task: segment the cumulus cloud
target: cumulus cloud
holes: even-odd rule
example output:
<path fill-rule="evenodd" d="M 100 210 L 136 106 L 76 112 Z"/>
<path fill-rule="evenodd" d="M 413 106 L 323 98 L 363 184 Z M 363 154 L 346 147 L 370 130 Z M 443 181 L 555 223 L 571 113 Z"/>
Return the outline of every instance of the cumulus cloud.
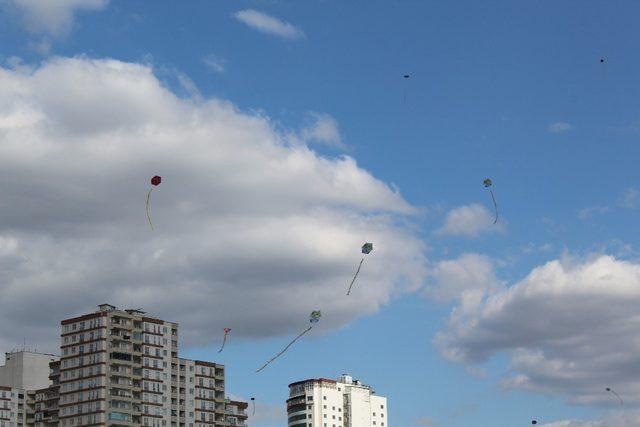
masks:
<path fill-rule="evenodd" d="M 304 37 L 304 31 L 289 23 L 261 12 L 251 9 L 246 9 L 236 12 L 234 15 L 237 20 L 258 31 L 268 34 L 284 38 L 291 39 L 301 38 Z"/>
<path fill-rule="evenodd" d="M 339 148 L 345 148 L 339 131 L 338 122 L 331 115 L 327 114 L 312 112 L 310 115 L 311 123 L 300 132 L 300 138 L 306 142 L 315 142 L 326 145 Z"/>
<path fill-rule="evenodd" d="M 444 224 L 440 229 L 436 230 L 436 234 L 443 235 L 449 235 L 469 237 L 477 237 L 481 234 L 504 231 L 504 227 L 501 223 L 493 224 L 495 218 L 495 214 L 490 212 L 485 206 L 474 202 L 473 204 L 461 206 L 453 209 L 447 213 Z"/>
<path fill-rule="evenodd" d="M 70 30 L 73 24 L 74 16 L 77 12 L 84 11 L 98 11 L 105 8 L 109 0 L 4 0 L 4 2 L 18 9 L 22 15 L 29 31 L 33 33 L 41 33 L 56 36 L 66 33 Z"/>
<path fill-rule="evenodd" d="M 548 131 L 552 133 L 561 133 L 569 131 L 572 127 L 573 126 L 569 123 L 563 122 L 555 122 L 548 126 Z"/>
<path fill-rule="evenodd" d="M 640 318 L 637 308 L 640 303 L 640 265 L 609 256 L 602 255 L 581 261 L 567 259 L 552 261 L 534 269 L 526 278 L 512 286 L 495 292 L 474 306 L 456 307 L 448 320 L 446 328 L 436 335 L 435 342 L 445 356 L 452 360 L 472 365 L 484 362 L 496 354 L 503 353 L 510 358 L 510 373 L 502 380 L 505 387 L 566 396 L 573 403 L 618 405 L 617 400 L 603 390 L 608 386 L 613 386 L 626 402 L 640 402 L 640 386 L 636 380 L 640 371 L 636 356 L 640 350 Z"/>
<path fill-rule="evenodd" d="M 112 60 L 77 58 L 55 58 L 32 70 L 0 68 L 0 180 L 3 184 L 0 212 L 0 347 L 9 348 L 27 335 L 43 349 L 53 351 L 60 319 L 94 310 L 97 304 L 107 302 L 123 307 L 141 307 L 156 316 L 181 323 L 184 344 L 205 344 L 214 325 L 233 325 L 235 337 L 253 338 L 292 333 L 311 310 L 321 308 L 325 317 L 318 330 L 337 328 L 359 316 L 375 312 L 395 294 L 419 289 L 426 275 L 424 244 L 402 225 L 416 211 L 397 191 L 359 167 L 352 157 L 329 158 L 320 156 L 303 144 L 290 144 L 265 115 L 242 112 L 230 103 L 214 99 L 181 98 L 162 85 L 149 66 Z M 377 246 L 367 267 L 359 275 L 364 292 L 351 298 L 340 298 L 351 275 L 363 241 L 372 241 Z M 150 176 L 162 175 L 163 183 L 152 193 L 151 212 L 156 231 L 150 231 L 144 210 Z"/>
<path fill-rule="evenodd" d="M 426 295 L 439 301 L 447 301 L 454 300 L 467 301 L 474 300 L 478 302 L 489 292 L 497 290 L 499 286 L 499 282 L 495 275 L 491 259 L 483 255 L 470 253 L 460 255 L 457 259 L 440 261 L 431 269 L 430 274 L 433 284 L 426 289 Z"/>
<path fill-rule="evenodd" d="M 601 420 L 582 421 L 578 420 L 565 420 L 542 424 L 542 427 L 635 427 L 640 425 L 640 412 L 636 410 L 630 410 L 628 411 L 620 411 L 609 414 Z"/>

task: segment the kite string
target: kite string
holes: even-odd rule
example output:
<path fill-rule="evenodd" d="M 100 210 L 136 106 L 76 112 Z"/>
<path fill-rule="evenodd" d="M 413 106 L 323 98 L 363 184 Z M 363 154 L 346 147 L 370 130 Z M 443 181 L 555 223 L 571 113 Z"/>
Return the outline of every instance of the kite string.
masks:
<path fill-rule="evenodd" d="M 297 336 L 281 351 L 275 356 L 266 362 L 263 366 L 259 368 L 256 372 L 260 372 L 262 370 L 273 361 L 283 354 L 292 345 L 301 337 L 312 329 L 313 326 L 309 326 L 309 328 L 308 328 Z"/>
<path fill-rule="evenodd" d="M 223 341 L 222 345 L 219 351 L 219 353 L 222 352 L 223 349 L 225 345 L 228 333 L 226 331 L 224 334 Z"/>
<path fill-rule="evenodd" d="M 149 201 L 150 203 L 150 196 L 153 189 L 153 187 L 149 190 L 146 203 L 146 211 L 148 219 L 150 225 L 152 230 L 154 230 L 154 229 L 150 216 Z"/>
<path fill-rule="evenodd" d="M 363 257 L 360 262 L 356 272 L 352 280 L 348 289 L 347 295 L 350 295 L 350 292 L 353 285 L 358 275 L 361 268 L 361 266 L 364 260 L 364 257 Z"/>
<path fill-rule="evenodd" d="M 494 195 L 493 191 L 490 188 L 490 193 L 492 198 L 495 210 L 496 215 L 493 224 L 496 224 L 498 220 L 498 209 L 496 201 Z"/>

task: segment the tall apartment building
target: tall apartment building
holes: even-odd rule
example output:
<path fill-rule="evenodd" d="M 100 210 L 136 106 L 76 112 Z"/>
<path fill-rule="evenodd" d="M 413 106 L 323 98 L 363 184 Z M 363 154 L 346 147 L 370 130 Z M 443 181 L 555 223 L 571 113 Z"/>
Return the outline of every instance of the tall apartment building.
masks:
<path fill-rule="evenodd" d="M 387 410 L 387 401 L 385 397 L 377 396 L 372 388 L 358 381 L 354 381 L 351 376 L 344 374 L 337 381 L 328 379 L 310 379 L 289 384 L 289 399 L 287 399 L 288 427 L 388 427 Z"/>
<path fill-rule="evenodd" d="M 211 427 L 226 426 L 225 397 L 225 367 L 212 362 L 178 358 L 178 324 L 150 317 L 140 310 L 120 310 L 111 305 L 102 304 L 96 312 L 61 321 L 60 360 L 48 360 L 46 374 L 39 368 L 39 387 L 23 393 L 25 413 L 23 424 L 7 424 L 7 427 L 51 427 L 102 426 L 121 427 L 138 426 L 161 427 Z M 4 418 L 0 417 L 0 427 L 4 427 Z M 0 415 L 4 414 L 0 400 Z"/>

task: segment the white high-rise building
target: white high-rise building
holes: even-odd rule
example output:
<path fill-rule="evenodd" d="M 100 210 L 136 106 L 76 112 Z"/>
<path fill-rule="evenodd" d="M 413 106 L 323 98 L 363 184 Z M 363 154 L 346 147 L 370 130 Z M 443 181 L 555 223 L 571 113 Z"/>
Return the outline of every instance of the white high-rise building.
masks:
<path fill-rule="evenodd" d="M 328 379 L 310 379 L 293 383 L 289 385 L 290 392 L 287 401 L 288 427 L 388 427 L 387 410 L 387 398 L 376 395 L 373 389 L 348 375 L 344 374 L 337 381 Z"/>

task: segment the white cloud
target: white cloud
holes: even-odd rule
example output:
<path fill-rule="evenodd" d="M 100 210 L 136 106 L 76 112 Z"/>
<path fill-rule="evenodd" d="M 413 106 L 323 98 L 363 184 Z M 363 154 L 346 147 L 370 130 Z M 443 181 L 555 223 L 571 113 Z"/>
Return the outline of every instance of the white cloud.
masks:
<path fill-rule="evenodd" d="M 619 202 L 619 204 L 621 207 L 630 209 L 635 207 L 637 205 L 638 197 L 640 196 L 640 192 L 635 188 L 631 187 L 626 189 L 622 197 Z"/>
<path fill-rule="evenodd" d="M 345 148 L 339 130 L 338 123 L 331 115 L 313 112 L 310 115 L 312 123 L 300 132 L 300 138 L 306 142 L 315 142 L 338 148 Z"/>
<path fill-rule="evenodd" d="M 437 334 L 435 342 L 446 357 L 462 363 L 474 365 L 484 362 L 496 354 L 504 353 L 510 358 L 510 374 L 502 381 L 505 387 L 566 396 L 573 403 L 619 405 L 618 401 L 604 390 L 612 386 L 626 402 L 640 402 L 640 384 L 635 380 L 640 372 L 636 360 L 640 347 L 640 316 L 637 311 L 640 300 L 640 265 L 601 255 L 579 262 L 568 259 L 553 261 L 534 269 L 525 279 L 508 288 L 495 292 L 476 305 L 458 306 L 452 311 L 446 329 Z"/>
<path fill-rule="evenodd" d="M 569 123 L 563 122 L 556 122 L 548 126 L 548 131 L 552 133 L 561 133 L 569 131 L 572 127 L 573 126 Z"/>
<path fill-rule="evenodd" d="M 433 285 L 427 288 L 426 293 L 429 297 L 439 301 L 459 300 L 464 304 L 473 302 L 478 304 L 487 293 L 497 290 L 500 286 L 493 269 L 493 264 L 490 258 L 481 254 L 468 253 L 460 255 L 456 260 L 439 261 L 431 270 L 430 274 Z"/>
<path fill-rule="evenodd" d="M 237 12 L 234 14 L 235 18 L 252 28 L 258 31 L 268 34 L 290 39 L 300 38 L 304 37 L 303 31 L 289 23 L 255 10 L 251 9 L 246 9 Z"/>
<path fill-rule="evenodd" d="M 608 414 L 601 420 L 582 421 L 576 420 L 566 420 L 553 422 L 544 424 L 539 424 L 543 427 L 637 427 L 640 423 L 640 412 L 636 410 L 629 410 L 627 411 L 619 411 Z"/>
<path fill-rule="evenodd" d="M 582 220 L 587 220 L 592 218 L 596 215 L 602 215 L 608 213 L 610 210 L 610 208 L 606 206 L 593 206 L 595 207 L 590 207 L 582 209 L 578 212 L 578 217 Z"/>
<path fill-rule="evenodd" d="M 266 115 L 241 112 L 233 104 L 214 99 L 181 99 L 162 85 L 148 65 L 81 58 L 56 58 L 33 70 L 0 68 L 0 177 L 4 189 L 0 204 L 0 321 L 4 327 L 0 347 L 10 348 L 28 335 L 42 349 L 54 350 L 59 319 L 93 310 L 98 303 L 109 302 L 122 307 L 141 307 L 156 316 L 182 323 L 182 338 L 189 344 L 202 344 L 212 340 L 212 332 L 229 325 L 239 339 L 294 333 L 314 308 L 324 311 L 319 331 L 341 327 L 356 317 L 375 312 L 395 294 L 420 289 L 426 274 L 425 245 L 403 224 L 416 211 L 399 193 L 358 166 L 352 157 L 325 158 L 301 144 L 287 144 L 287 131 L 279 132 Z M 344 295 L 365 240 L 375 244 L 351 298 Z M 164 179 L 151 196 L 151 213 L 156 231 L 150 230 L 144 210 L 150 176 L 158 174 Z"/>
<path fill-rule="evenodd" d="M 212 54 L 208 54 L 202 58 L 203 63 L 211 70 L 216 73 L 224 73 L 226 68 L 226 60 L 217 56 Z"/>
<path fill-rule="evenodd" d="M 492 213 L 483 205 L 476 203 L 462 206 L 452 209 L 447 215 L 444 224 L 440 229 L 436 230 L 436 234 L 461 236 L 470 237 L 476 237 L 482 234 L 496 232 L 504 232 L 504 226 L 500 223 L 494 224 L 495 214 Z"/>
<path fill-rule="evenodd" d="M 45 33 L 50 35 L 57 36 L 68 32 L 72 27 L 75 14 L 80 11 L 98 11 L 104 9 L 108 3 L 108 0 L 5 0 L 5 2 L 17 8 L 23 16 L 28 29 L 31 33 Z"/>

